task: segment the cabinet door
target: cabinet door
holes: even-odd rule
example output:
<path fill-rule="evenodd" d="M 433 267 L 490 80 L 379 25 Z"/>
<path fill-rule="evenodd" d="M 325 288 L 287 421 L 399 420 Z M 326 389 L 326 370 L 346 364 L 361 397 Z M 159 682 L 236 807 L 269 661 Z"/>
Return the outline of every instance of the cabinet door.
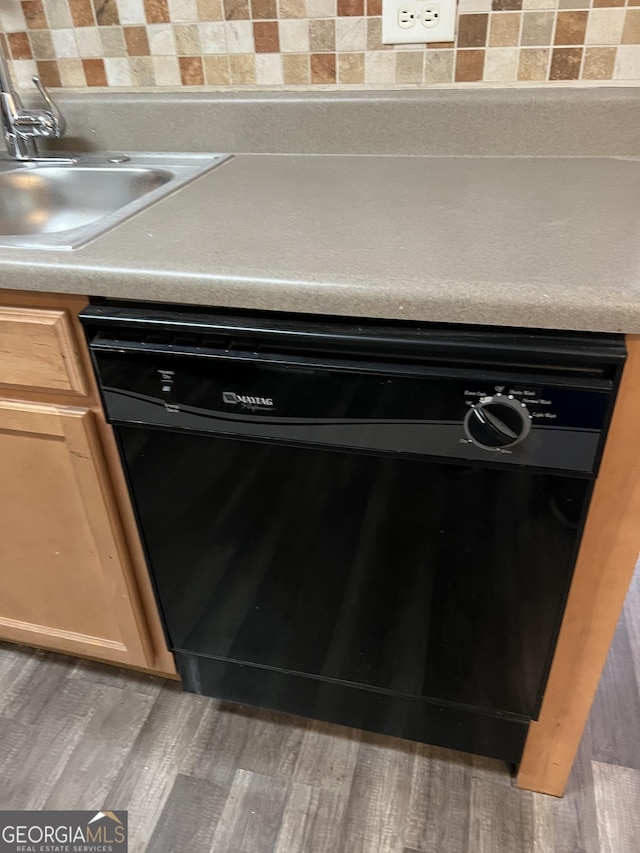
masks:
<path fill-rule="evenodd" d="M 90 410 L 0 399 L 0 638 L 146 667 L 152 664 L 148 633 L 122 542 L 118 538 L 113 503 Z"/>

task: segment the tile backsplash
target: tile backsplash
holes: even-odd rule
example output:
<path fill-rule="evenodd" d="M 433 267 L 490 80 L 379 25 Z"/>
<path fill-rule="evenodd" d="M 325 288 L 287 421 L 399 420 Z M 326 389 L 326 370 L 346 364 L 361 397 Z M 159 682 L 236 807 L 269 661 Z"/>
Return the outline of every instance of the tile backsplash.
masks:
<path fill-rule="evenodd" d="M 19 86 L 29 86 L 31 75 L 38 73 L 48 87 L 107 87 L 142 88 L 175 87 L 356 88 L 401 88 L 460 83 L 495 84 L 517 82 L 533 85 L 558 82 L 640 81 L 640 0 L 589 0 L 546 0 L 459 0 L 456 43 L 388 46 L 381 43 L 381 0 L 0 0 L 0 19 Z"/>

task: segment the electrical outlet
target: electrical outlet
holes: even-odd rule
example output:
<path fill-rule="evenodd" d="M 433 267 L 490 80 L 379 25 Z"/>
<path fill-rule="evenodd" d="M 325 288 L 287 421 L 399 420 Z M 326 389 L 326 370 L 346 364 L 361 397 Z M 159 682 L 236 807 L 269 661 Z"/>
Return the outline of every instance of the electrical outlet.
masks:
<path fill-rule="evenodd" d="M 405 3 L 398 8 L 397 21 L 398 26 L 404 29 L 409 29 L 415 25 L 416 15 L 414 5 Z"/>
<path fill-rule="evenodd" d="M 417 2 L 413 0 L 406 2 L 398 2 L 398 0 L 382 0 L 382 43 L 387 44 L 418 44 L 424 42 L 453 42 L 455 37 L 456 0 L 437 0 L 437 2 Z"/>

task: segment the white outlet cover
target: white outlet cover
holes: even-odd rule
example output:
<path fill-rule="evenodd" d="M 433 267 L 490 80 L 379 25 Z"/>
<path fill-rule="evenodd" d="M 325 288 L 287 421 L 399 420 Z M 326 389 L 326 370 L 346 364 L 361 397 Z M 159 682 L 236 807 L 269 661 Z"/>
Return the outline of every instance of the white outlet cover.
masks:
<path fill-rule="evenodd" d="M 434 2 L 417 2 L 413 0 L 406 2 L 399 0 L 382 0 L 382 43 L 387 44 L 416 44 L 454 41 L 455 35 L 456 13 L 457 0 L 434 0 Z"/>

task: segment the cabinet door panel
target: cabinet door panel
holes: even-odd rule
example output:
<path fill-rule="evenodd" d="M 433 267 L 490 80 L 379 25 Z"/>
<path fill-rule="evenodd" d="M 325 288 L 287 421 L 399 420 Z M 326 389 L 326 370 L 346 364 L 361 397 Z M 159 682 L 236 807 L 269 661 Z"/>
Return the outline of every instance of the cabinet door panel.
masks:
<path fill-rule="evenodd" d="M 0 637 L 147 667 L 152 661 L 144 618 L 128 567 L 126 554 L 115 532 L 113 500 L 108 487 L 91 412 L 86 409 L 41 405 L 0 399 L 0 543 Z"/>

